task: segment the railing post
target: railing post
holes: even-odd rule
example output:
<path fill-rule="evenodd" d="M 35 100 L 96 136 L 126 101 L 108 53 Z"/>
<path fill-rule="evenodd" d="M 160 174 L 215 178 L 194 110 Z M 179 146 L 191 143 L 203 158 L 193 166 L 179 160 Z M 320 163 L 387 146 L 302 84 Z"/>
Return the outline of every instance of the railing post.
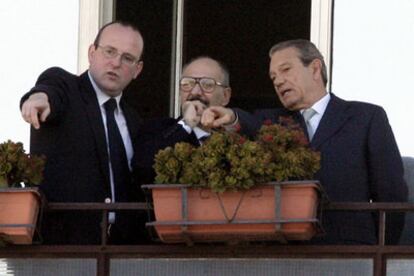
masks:
<path fill-rule="evenodd" d="M 386 276 L 386 260 L 384 257 L 383 253 L 379 252 L 375 254 L 374 261 L 374 276 Z"/>
<path fill-rule="evenodd" d="M 385 233 L 386 229 L 385 225 L 386 221 L 386 215 L 385 211 L 381 210 L 379 212 L 379 216 L 378 237 L 379 245 L 382 246 L 386 245 L 385 244 Z"/>
<path fill-rule="evenodd" d="M 386 225 L 385 227 L 386 219 L 386 212 L 383 210 L 379 210 L 378 231 L 378 239 L 379 251 L 381 252 L 377 252 L 374 259 L 374 276 L 385 276 L 386 274 L 386 260 L 384 257 L 382 248 L 385 246 L 385 237 Z"/>
<path fill-rule="evenodd" d="M 110 270 L 109 272 L 110 264 L 110 260 L 106 253 L 102 253 L 98 255 L 97 260 L 97 276 L 109 276 Z"/>
<path fill-rule="evenodd" d="M 108 239 L 108 211 L 106 210 L 102 210 L 102 214 L 101 229 L 101 245 L 103 246 L 107 245 Z"/>

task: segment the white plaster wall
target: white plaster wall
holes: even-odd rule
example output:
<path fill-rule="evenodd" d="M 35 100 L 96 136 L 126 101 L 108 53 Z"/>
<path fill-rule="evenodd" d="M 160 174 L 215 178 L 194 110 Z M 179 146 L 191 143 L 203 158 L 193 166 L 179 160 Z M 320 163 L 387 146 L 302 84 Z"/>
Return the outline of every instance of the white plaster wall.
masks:
<path fill-rule="evenodd" d="M 411 14 L 414 9 L 414 0 L 335 0 L 333 48 L 333 68 L 332 89 L 337 95 L 346 99 L 372 102 L 383 106 L 387 112 L 402 154 L 414 156 L 413 130 L 414 124 L 414 116 L 409 113 L 414 97 L 412 66 L 414 62 L 414 18 Z M 19 109 L 19 98 L 32 87 L 39 74 L 49 66 L 60 66 L 73 73 L 77 71 L 78 32 L 79 28 L 79 0 L 2 0 L 0 11 L 0 51 L 2 55 L 0 61 L 0 142 L 10 139 L 23 142 L 28 150 L 29 140 L 29 126 L 21 119 Z"/>
<path fill-rule="evenodd" d="M 336 0 L 335 5 L 333 41 L 333 64 L 332 91 L 339 96 L 351 100 L 367 101 L 383 106 L 387 113 L 402 155 L 414 156 L 414 101 L 414 72 L 413 68 L 414 62 L 414 0 Z"/>
<path fill-rule="evenodd" d="M 49 0 L 1 0 L 0 5 L 0 56 L 0 142 L 10 139 L 23 142 L 27 151 L 29 147 L 29 139 L 30 129 L 28 124 L 24 122 L 20 115 L 19 104 L 21 96 L 33 86 L 40 73 L 51 66 L 59 66 L 73 73 L 77 72 L 78 31 L 79 25 L 79 0 L 67 0 L 63 1 Z"/>

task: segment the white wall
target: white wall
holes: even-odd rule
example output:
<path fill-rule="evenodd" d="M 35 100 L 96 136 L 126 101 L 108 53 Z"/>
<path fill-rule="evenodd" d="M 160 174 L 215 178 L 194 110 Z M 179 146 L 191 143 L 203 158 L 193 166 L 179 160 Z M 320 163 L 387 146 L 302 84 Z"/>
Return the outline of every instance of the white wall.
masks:
<path fill-rule="evenodd" d="M 414 111 L 414 79 L 413 75 L 414 55 L 414 1 L 410 0 L 335 0 L 333 43 L 333 66 L 332 91 L 337 95 L 346 99 L 371 102 L 383 106 L 386 111 L 398 143 L 402 155 L 414 156 L 414 115 L 409 111 Z"/>
<path fill-rule="evenodd" d="M 414 1 L 410 0 L 335 0 L 333 68 L 332 91 L 344 99 L 366 101 L 382 105 L 387 112 L 402 154 L 414 156 L 414 142 L 412 142 L 414 125 L 414 116 L 409 113 L 414 97 L 413 80 L 414 48 Z M 1 37 L 0 50 L 2 54 L 0 66 L 0 142 L 10 139 L 23 142 L 27 149 L 29 144 L 29 126 L 20 118 L 19 105 L 20 97 L 33 86 L 37 77 L 42 71 L 51 66 L 60 66 L 73 73 L 77 71 L 77 56 L 79 21 L 79 0 L 2 0 L 0 11 L 0 33 Z"/>
<path fill-rule="evenodd" d="M 0 142 L 10 139 L 23 142 L 26 149 L 29 149 L 29 137 L 30 129 L 28 124 L 21 119 L 19 107 L 20 97 L 32 87 L 40 73 L 51 66 L 59 66 L 73 73 L 77 72 L 78 31 L 79 19 L 79 0 L 67 0 L 63 1 L 49 0 L 2 0 L 0 11 L 0 33 L 1 37 L 0 50 L 1 55 L 0 70 L 0 81 L 1 85 L 0 98 Z"/>

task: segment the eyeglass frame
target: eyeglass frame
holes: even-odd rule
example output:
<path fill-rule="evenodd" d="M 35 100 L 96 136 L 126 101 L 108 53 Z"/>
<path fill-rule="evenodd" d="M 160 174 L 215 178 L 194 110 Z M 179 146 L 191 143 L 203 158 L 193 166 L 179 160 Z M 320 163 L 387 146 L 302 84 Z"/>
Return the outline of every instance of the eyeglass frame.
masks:
<path fill-rule="evenodd" d="M 207 77 L 194 77 L 182 76 L 180 79 L 179 85 L 181 90 L 182 90 L 185 92 L 191 92 L 195 87 L 198 84 L 201 90 L 205 93 L 212 93 L 216 87 L 216 86 L 220 86 L 224 88 L 228 88 L 228 85 L 226 85 L 222 83 L 217 81 L 213 78 Z M 182 89 L 181 86 L 181 81 L 186 78 L 195 80 L 195 83 L 193 87 L 190 88 L 192 89 L 186 90 Z M 213 80 L 214 82 L 214 88 L 210 91 L 206 91 L 202 86 L 200 81 L 202 80 L 203 79 Z"/>
<path fill-rule="evenodd" d="M 129 53 L 121 53 L 114 47 L 107 45 L 105 46 L 97 44 L 96 43 L 95 47 L 101 49 L 104 57 L 108 59 L 114 59 L 118 57 L 118 56 L 122 56 L 121 57 L 120 59 L 122 64 L 132 67 L 140 62 L 140 58 L 136 58 L 136 57 Z M 128 57 L 128 56 L 134 59 L 135 60 L 131 62 L 133 63 L 129 63 L 125 58 Z M 106 50 L 112 50 L 114 51 L 113 54 L 108 53 Z"/>

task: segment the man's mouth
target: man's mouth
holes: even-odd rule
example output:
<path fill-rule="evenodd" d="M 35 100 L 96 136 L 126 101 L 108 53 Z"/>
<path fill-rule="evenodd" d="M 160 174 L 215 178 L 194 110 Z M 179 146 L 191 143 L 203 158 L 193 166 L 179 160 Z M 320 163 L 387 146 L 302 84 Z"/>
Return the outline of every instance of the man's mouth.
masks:
<path fill-rule="evenodd" d="M 199 97 L 191 97 L 187 98 L 187 101 L 199 101 L 203 104 L 207 106 L 208 106 L 209 103 L 205 100 Z"/>
<path fill-rule="evenodd" d="M 283 97 L 290 93 L 292 90 L 290 89 L 284 89 L 280 91 L 281 98 L 282 97 Z"/>
<path fill-rule="evenodd" d="M 108 74 L 109 78 L 114 79 L 118 79 L 119 77 L 119 75 L 117 73 L 110 71 L 108 73 L 107 71 L 107 76 Z"/>

